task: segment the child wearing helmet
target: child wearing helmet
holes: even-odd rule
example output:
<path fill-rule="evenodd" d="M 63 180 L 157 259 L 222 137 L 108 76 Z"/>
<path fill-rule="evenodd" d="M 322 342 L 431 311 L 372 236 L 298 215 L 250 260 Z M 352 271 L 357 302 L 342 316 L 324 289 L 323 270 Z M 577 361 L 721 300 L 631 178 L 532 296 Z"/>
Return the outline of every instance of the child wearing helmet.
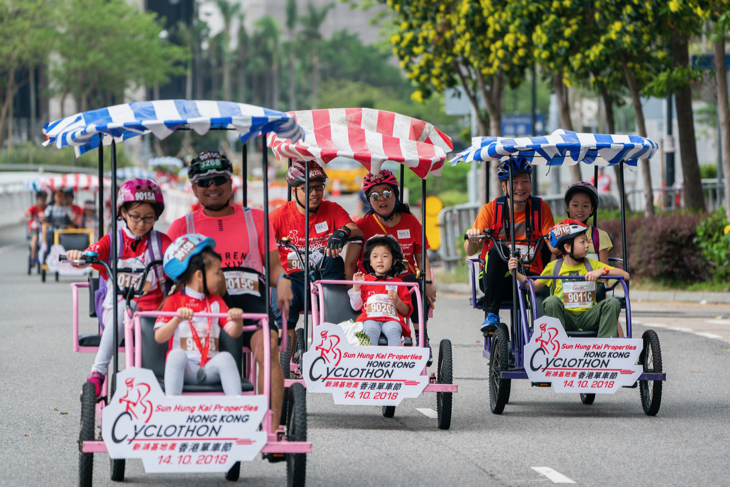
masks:
<path fill-rule="evenodd" d="M 377 346 L 381 332 L 386 336 L 389 346 L 401 346 L 401 335 L 410 336 L 410 331 L 405 321 L 405 317 L 410 316 L 413 311 L 409 290 L 406 286 L 393 286 L 386 283 L 403 282 L 398 276 L 404 268 L 402 251 L 396 239 L 390 235 L 377 235 L 370 238 L 365 245 L 363 264 L 367 274 L 360 272 L 354 273 L 353 280 L 359 282 L 383 282 L 383 285 L 353 286 L 348 292 L 352 308 L 357 311 L 363 310 L 357 320 L 363 323 L 364 330 L 370 339 L 371 345 Z"/>
<path fill-rule="evenodd" d="M 550 262 L 545 268 L 541 275 L 557 277 L 562 276 L 584 276 L 586 280 L 538 280 L 533 283 L 536 290 L 549 285 L 552 295 L 543 301 L 544 315 L 558 318 L 566 331 L 598 329 L 597 337 L 619 337 L 618 320 L 622 307 L 618 299 L 610 296 L 600 302 L 595 301 L 595 284 L 597 279 L 606 275 L 621 276 L 628 282 L 630 275 L 622 270 L 587 257 L 588 252 L 587 227 L 582 223 L 569 218 L 552 227 L 550 234 L 551 245 L 560 251 L 566 257 Z M 520 271 L 517 257 L 509 260 L 509 271 L 518 269 L 517 278 L 521 283 L 527 279 Z"/>
<path fill-rule="evenodd" d="M 178 396 L 182 394 L 184 384 L 212 384 L 220 382 L 226 395 L 241 395 L 241 374 L 232 355 L 228 352 L 218 350 L 220 333 L 226 333 L 233 338 L 241 337 L 243 330 L 242 310 L 238 308 L 229 309 L 221 297 L 214 293 L 223 285 L 222 257 L 214 251 L 215 241 L 211 238 L 196 234 L 186 234 L 176 239 L 165 252 L 163 264 L 165 274 L 176 283 L 177 292 L 168 297 L 161 311 L 178 312 L 176 317 L 158 317 L 155 326 L 155 340 L 159 343 L 169 342 L 169 352 L 166 358 L 165 373 L 164 377 L 166 394 L 170 396 Z M 194 313 L 216 313 L 229 314 L 227 319 L 194 317 Z"/>
<path fill-rule="evenodd" d="M 126 182 L 120 187 L 116 203 L 119 222 L 117 235 L 106 234 L 97 242 L 84 251 L 70 250 L 65 256 L 70 260 L 80 260 L 85 252 L 95 252 L 100 260 L 111 262 L 111 258 L 117 258 L 117 268 L 143 269 L 150 261 L 161 260 L 171 240 L 164 234 L 152 228 L 164 209 L 164 199 L 161 191 L 154 181 L 143 179 L 133 179 Z M 96 308 L 103 329 L 102 336 L 91 374 L 87 381 L 95 384 L 97 397 L 101 394 L 102 387 L 114 349 L 112 327 L 113 315 L 112 310 L 114 306 L 118 307 L 118 338 L 120 342 L 123 338 L 124 300 L 121 294 L 114 299 L 111 285 L 105 267 L 98 265 L 93 265 L 100 275 L 100 288 L 96 296 Z M 149 272 L 143 295 L 134 299 L 133 308 L 142 311 L 157 310 L 164 300 L 163 290 L 165 281 L 161 266 L 156 266 Z M 119 288 L 128 287 L 137 288 L 142 274 L 141 270 L 137 273 L 118 273 L 117 279 Z M 112 242 L 111 238 L 117 238 L 117 256 L 111 255 Z M 86 267 L 81 264 L 73 264 L 78 267 Z"/>
<path fill-rule="evenodd" d="M 486 335 L 495 330 L 499 324 L 499 308 L 501 301 L 512 298 L 513 288 L 507 265 L 500 257 L 496 248 L 484 238 L 484 231 L 490 229 L 495 237 L 501 241 L 508 255 L 507 244 L 510 240 L 510 200 L 509 176 L 511 172 L 514 189 L 514 222 L 516 247 L 525 255 L 532 256 L 536 248 L 534 242 L 549 233 L 554 224 L 554 219 L 548 204 L 539 198 L 531 196 L 532 185 L 531 181 L 532 165 L 526 157 L 510 158 L 500 162 L 498 176 L 505 196 L 497 198 L 482 207 L 478 214 L 474 224 L 465 234 L 469 237 L 465 242 L 465 252 L 470 256 L 477 254 L 485 261 L 480 280 L 480 287 L 484 293 L 484 305 L 485 319 L 481 327 L 481 332 Z M 531 275 L 540 275 L 550 258 L 550 252 L 554 251 L 545 246 L 526 271 Z M 542 296 L 537 295 L 536 310 L 540 310 Z M 529 238 L 533 243 L 527 242 Z"/>
<path fill-rule="evenodd" d="M 30 241 L 31 262 L 35 263 L 37 258 L 37 254 L 42 218 L 45 211 L 47 198 L 47 193 L 40 191 L 36 193 L 36 204 L 28 208 L 22 217 L 28 219 L 27 231 Z"/>
<path fill-rule="evenodd" d="M 613 247 L 612 241 L 606 232 L 590 225 L 589 220 L 597 210 L 599 205 L 599 200 L 598 193 L 593 185 L 583 181 L 572 184 L 565 193 L 565 198 L 566 210 L 568 217 L 584 224 L 587 228 L 586 236 L 588 240 L 589 248 L 587 257 L 608 264 L 608 253 Z"/>

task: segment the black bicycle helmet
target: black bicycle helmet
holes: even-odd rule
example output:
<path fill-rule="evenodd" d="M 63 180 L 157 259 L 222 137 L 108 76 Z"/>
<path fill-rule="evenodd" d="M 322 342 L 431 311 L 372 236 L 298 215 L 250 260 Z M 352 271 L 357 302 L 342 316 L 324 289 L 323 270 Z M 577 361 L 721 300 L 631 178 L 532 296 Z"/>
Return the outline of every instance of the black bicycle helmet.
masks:
<path fill-rule="evenodd" d="M 571 185 L 565 193 L 565 203 L 567 208 L 574 194 L 583 192 L 590 198 L 593 208 L 592 216 L 597 210 L 599 206 L 599 199 L 597 190 L 593 185 L 587 182 L 580 181 Z"/>
<path fill-rule="evenodd" d="M 218 175 L 222 175 L 233 176 L 233 167 L 231 163 L 225 155 L 217 151 L 207 151 L 199 154 L 192 160 L 188 168 L 188 177 L 192 184 L 202 177 Z"/>
<path fill-rule="evenodd" d="M 387 275 L 389 277 L 394 277 L 399 275 L 407 269 L 403 262 L 404 258 L 400 244 L 393 236 L 385 234 L 378 234 L 369 238 L 365 244 L 363 255 L 363 267 L 370 275 L 375 275 L 375 271 L 370 264 L 370 256 L 373 249 L 378 246 L 384 246 L 390 249 L 393 259 L 392 265 Z"/>

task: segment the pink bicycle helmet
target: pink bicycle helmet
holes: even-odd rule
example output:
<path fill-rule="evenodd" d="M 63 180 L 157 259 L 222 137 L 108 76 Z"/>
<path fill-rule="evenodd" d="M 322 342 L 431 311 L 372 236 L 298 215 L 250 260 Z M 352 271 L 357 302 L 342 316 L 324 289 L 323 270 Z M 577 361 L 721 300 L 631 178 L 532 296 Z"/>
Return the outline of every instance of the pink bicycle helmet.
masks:
<path fill-rule="evenodd" d="M 289 186 L 298 186 L 305 183 L 305 179 L 306 171 L 309 170 L 309 182 L 318 181 L 324 182 L 328 179 L 327 175 L 323 168 L 314 161 L 305 162 L 297 160 L 293 162 L 286 175 L 286 179 Z"/>
<path fill-rule="evenodd" d="M 163 212 L 165 205 L 163 195 L 159 187 L 155 182 L 148 179 L 135 178 L 126 182 L 119 188 L 116 205 L 117 209 L 117 217 L 121 217 L 121 209 L 126 203 L 142 202 L 151 204 L 154 208 L 158 218 Z"/>
<path fill-rule="evenodd" d="M 398 188 L 398 181 L 394 174 L 390 170 L 383 169 L 380 173 L 376 174 L 369 173 L 363 178 L 362 191 L 366 196 L 372 187 L 381 184 L 387 184 L 392 186 L 397 192 Z"/>

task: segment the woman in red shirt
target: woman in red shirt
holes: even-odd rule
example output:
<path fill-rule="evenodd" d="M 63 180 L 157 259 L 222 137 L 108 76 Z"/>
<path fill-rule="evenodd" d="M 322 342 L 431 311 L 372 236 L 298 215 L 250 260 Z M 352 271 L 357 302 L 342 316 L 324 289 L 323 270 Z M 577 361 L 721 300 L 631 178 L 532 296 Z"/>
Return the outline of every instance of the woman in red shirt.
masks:
<path fill-rule="evenodd" d="M 363 181 L 363 192 L 371 205 L 371 209 L 366 215 L 355 222 L 358 228 L 363 232 L 365 241 L 375 235 L 385 234 L 394 237 L 402 249 L 403 257 L 406 262 L 403 271 L 397 276 L 405 282 L 416 282 L 415 274 L 416 270 L 421 267 L 423 249 L 421 240 L 422 226 L 416 217 L 412 215 L 407 204 L 401 201 L 397 179 L 391 171 L 383 170 L 377 174 L 367 174 Z M 346 257 L 348 263 L 356 259 L 360 272 L 364 271 L 362 246 L 351 244 Z M 436 298 L 436 290 L 433 283 L 426 283 L 426 298 L 429 306 L 433 308 Z M 410 316 L 415 328 L 419 315 L 419 310 L 414 306 Z M 425 266 L 426 277 L 431 275 L 429 259 L 426 255 Z M 424 318 L 425 344 L 430 348 L 426 326 L 426 315 Z M 430 354 L 428 365 L 432 364 L 432 354 Z M 347 270 L 352 267 L 346 264 Z M 425 248 L 429 248 L 427 240 Z"/>

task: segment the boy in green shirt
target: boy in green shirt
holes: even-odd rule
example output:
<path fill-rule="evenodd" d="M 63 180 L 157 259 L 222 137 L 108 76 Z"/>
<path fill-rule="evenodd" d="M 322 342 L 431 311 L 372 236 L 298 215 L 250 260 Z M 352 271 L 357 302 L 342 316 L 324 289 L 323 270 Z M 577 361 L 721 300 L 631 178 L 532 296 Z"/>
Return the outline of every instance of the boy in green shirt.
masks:
<path fill-rule="evenodd" d="M 609 274 L 622 277 L 628 282 L 630 275 L 622 270 L 607 265 L 597 260 L 586 258 L 589 248 L 589 244 L 586 234 L 587 228 L 584 224 L 572 219 L 567 219 L 554 226 L 550 233 L 550 243 L 566 257 L 550 262 L 544 269 L 541 276 L 585 276 L 585 280 L 538 280 L 534 282 L 535 291 L 547 285 L 551 288 L 551 296 L 543 301 L 544 315 L 558 318 L 566 331 L 598 329 L 598 337 L 618 337 L 618 320 L 621 310 L 620 302 L 616 298 L 608 297 L 599 303 L 595 303 L 595 283 L 598 278 Z M 518 258 L 511 258 L 508 265 L 510 271 L 518 268 Z M 519 282 L 524 282 L 527 278 L 518 271 L 516 275 Z"/>

